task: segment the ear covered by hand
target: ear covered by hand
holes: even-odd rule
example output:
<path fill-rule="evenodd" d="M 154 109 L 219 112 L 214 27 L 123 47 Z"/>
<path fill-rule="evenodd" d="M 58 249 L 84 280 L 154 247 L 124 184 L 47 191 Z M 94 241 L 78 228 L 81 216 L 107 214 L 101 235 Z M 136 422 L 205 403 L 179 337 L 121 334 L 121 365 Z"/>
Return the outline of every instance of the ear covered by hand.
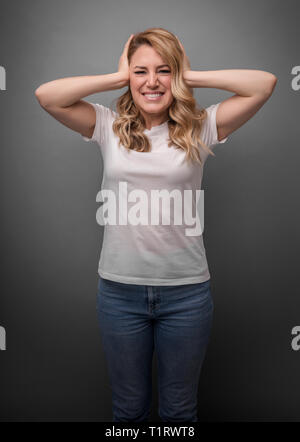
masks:
<path fill-rule="evenodd" d="M 125 44 L 123 51 L 119 60 L 118 68 L 118 72 L 122 72 L 124 75 L 129 81 L 129 68 L 127 55 L 128 53 L 128 49 L 130 42 L 134 36 L 134 34 L 131 34 L 129 38 Z"/>
<path fill-rule="evenodd" d="M 176 37 L 181 48 L 183 52 L 184 59 L 183 60 L 183 71 L 190 70 L 191 70 L 191 67 L 189 59 L 187 56 L 184 48 L 178 37 L 176 35 Z"/>

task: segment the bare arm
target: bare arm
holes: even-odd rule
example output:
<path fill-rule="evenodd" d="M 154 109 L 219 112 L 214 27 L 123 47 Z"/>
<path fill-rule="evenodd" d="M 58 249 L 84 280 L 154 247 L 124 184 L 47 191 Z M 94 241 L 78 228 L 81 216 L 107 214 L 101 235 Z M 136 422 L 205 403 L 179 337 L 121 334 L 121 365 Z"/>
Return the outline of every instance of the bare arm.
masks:
<path fill-rule="evenodd" d="M 72 105 L 88 95 L 105 91 L 118 89 L 124 87 L 126 82 L 123 74 L 119 72 L 110 74 L 89 76 L 83 76 L 64 78 L 59 79 L 43 84 L 36 89 L 35 93 L 41 105 L 47 107 L 55 106 L 58 107 L 67 107 Z"/>
<path fill-rule="evenodd" d="M 128 76 L 123 72 L 116 72 L 116 73 L 100 75 L 63 78 L 51 81 L 40 86 L 35 90 L 35 94 L 41 106 L 51 115 L 57 120 L 74 131 L 78 132 L 87 137 L 91 138 L 95 127 L 96 117 L 94 107 L 89 103 L 81 99 L 95 93 L 122 88 L 129 84 Z"/>
<path fill-rule="evenodd" d="M 276 82 L 276 77 L 272 73 L 260 70 L 244 69 L 225 69 L 227 70 L 203 71 L 196 71 L 186 70 L 184 73 L 184 78 L 188 85 L 193 88 L 216 88 L 226 90 L 230 92 L 233 92 L 239 96 L 248 97 L 255 95 L 264 95 L 272 93 L 274 85 Z"/>
<path fill-rule="evenodd" d="M 277 77 L 271 73 L 259 70 L 251 70 L 239 69 L 235 70 L 229 69 L 230 70 L 206 71 L 196 71 L 186 70 L 184 73 L 184 79 L 189 87 L 196 88 L 200 87 L 209 88 L 217 88 L 233 92 L 236 94 L 221 102 L 218 108 L 216 116 L 216 121 L 219 141 L 227 137 L 254 116 L 270 97 L 272 94 L 277 82 Z"/>

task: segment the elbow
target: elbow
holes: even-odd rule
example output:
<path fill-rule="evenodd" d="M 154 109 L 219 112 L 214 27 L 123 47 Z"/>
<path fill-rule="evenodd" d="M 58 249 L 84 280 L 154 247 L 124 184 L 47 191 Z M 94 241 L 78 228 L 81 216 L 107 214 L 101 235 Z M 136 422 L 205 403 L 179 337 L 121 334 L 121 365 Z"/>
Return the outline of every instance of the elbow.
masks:
<path fill-rule="evenodd" d="M 277 77 L 275 75 L 270 73 L 270 78 L 269 78 L 265 88 L 266 94 L 266 95 L 271 96 L 276 86 L 278 78 L 277 80 Z"/>
<path fill-rule="evenodd" d="M 42 107 L 46 107 L 47 106 L 45 96 L 42 92 L 42 86 L 39 86 L 35 91 L 35 96 L 39 103 Z"/>
<path fill-rule="evenodd" d="M 273 89 L 274 90 L 277 83 L 278 79 L 274 74 L 271 74 L 272 78 L 271 76 L 271 89 L 273 93 Z"/>
<path fill-rule="evenodd" d="M 40 90 L 41 92 L 41 86 L 40 86 L 34 91 L 36 98 L 39 98 L 41 93 Z"/>
<path fill-rule="evenodd" d="M 39 103 L 41 104 L 42 99 L 41 94 L 40 87 L 39 87 L 35 90 L 34 94 L 35 92 L 35 96 Z"/>

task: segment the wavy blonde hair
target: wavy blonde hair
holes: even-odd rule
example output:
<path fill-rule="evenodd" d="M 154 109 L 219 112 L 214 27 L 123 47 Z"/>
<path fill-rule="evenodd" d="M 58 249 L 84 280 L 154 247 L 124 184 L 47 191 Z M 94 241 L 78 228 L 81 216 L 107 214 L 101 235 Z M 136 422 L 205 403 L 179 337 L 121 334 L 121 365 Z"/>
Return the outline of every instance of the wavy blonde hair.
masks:
<path fill-rule="evenodd" d="M 203 122 L 207 116 L 206 110 L 197 108 L 197 104 L 193 94 L 193 89 L 187 86 L 183 78 L 183 60 L 184 54 L 174 34 L 162 28 L 148 28 L 145 31 L 135 34 L 130 43 L 128 50 L 128 65 L 130 65 L 131 58 L 137 49 L 143 45 L 148 45 L 155 49 L 162 58 L 171 67 L 171 91 L 174 99 L 168 110 L 169 114 L 168 128 L 169 132 L 168 146 L 174 145 L 177 148 L 186 151 L 186 158 L 189 162 L 191 160 L 203 164 L 200 154 L 198 143 L 211 155 L 215 156 L 209 147 L 203 143 L 200 137 Z M 151 151 L 151 144 L 147 136 L 143 132 L 146 128 L 144 118 L 134 102 L 129 86 L 127 91 L 117 99 L 116 106 L 118 116 L 113 123 L 113 130 L 115 135 L 119 137 L 119 147 L 121 143 L 127 150 L 135 150 L 141 152 L 147 152 Z"/>

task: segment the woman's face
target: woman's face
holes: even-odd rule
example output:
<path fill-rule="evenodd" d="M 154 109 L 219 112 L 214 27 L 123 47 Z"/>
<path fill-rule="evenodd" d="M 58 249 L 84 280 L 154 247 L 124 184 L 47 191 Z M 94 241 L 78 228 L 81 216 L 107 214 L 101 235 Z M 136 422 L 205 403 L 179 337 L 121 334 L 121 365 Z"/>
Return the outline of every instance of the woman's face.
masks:
<path fill-rule="evenodd" d="M 136 105 L 144 117 L 146 122 L 147 130 L 153 126 L 160 125 L 168 119 L 168 110 L 173 100 L 173 96 L 171 92 L 171 72 L 170 68 L 155 50 L 151 47 L 147 45 L 143 45 L 136 50 L 131 59 L 129 68 L 130 74 L 130 87 L 133 99 Z M 152 98 L 143 94 L 151 92 L 152 93 L 161 92 L 164 94 L 157 98 Z"/>

